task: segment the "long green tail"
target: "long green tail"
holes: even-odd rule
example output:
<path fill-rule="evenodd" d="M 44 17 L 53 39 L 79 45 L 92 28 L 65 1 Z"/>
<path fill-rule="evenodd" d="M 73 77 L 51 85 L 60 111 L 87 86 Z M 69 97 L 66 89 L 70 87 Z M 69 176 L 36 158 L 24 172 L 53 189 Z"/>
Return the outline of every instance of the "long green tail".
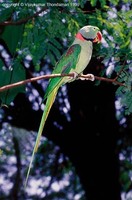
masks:
<path fill-rule="evenodd" d="M 31 158 L 31 159 L 27 173 L 25 182 L 24 187 L 26 188 L 27 183 L 30 172 L 32 165 L 35 153 L 37 152 L 40 141 L 40 140 L 44 126 L 49 113 L 52 106 L 54 102 L 55 98 L 57 94 L 58 88 L 60 87 L 56 87 L 50 94 L 47 99 L 46 104 L 41 120 L 37 136 L 35 144 Z"/>

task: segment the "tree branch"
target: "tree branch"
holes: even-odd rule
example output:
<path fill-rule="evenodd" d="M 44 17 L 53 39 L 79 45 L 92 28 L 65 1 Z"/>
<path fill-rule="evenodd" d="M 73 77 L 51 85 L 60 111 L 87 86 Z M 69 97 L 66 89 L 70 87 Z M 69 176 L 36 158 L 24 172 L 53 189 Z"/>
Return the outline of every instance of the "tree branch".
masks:
<path fill-rule="evenodd" d="M 116 81 L 116 79 L 112 79 L 101 77 L 95 76 L 95 79 L 98 80 L 102 81 L 109 82 L 113 83 L 117 85 L 126 87 L 127 86 L 123 83 Z"/>
<path fill-rule="evenodd" d="M 66 76 L 73 77 L 74 79 L 75 75 L 74 73 L 69 73 L 71 74 L 56 74 L 44 75 L 36 77 L 35 77 L 21 81 L 11 84 L 0 87 L 0 92 L 2 92 L 6 90 L 12 89 L 12 88 L 27 84 L 28 83 L 37 81 L 43 79 L 47 79 L 59 77 L 64 77 Z M 110 82 L 120 86 L 125 86 L 125 87 L 127 86 L 123 83 L 116 81 L 116 79 L 111 79 L 103 77 L 94 76 L 95 80 L 105 81 L 106 82 Z M 78 80 L 80 78 L 90 79 L 91 74 L 83 75 L 82 74 L 78 76 Z"/>
<path fill-rule="evenodd" d="M 31 16 L 24 18 L 18 21 L 8 21 L 2 22 L 1 21 L 0 26 L 15 25 L 20 25 L 27 22 L 27 21 L 36 17 L 41 13 L 47 9 L 46 7 L 43 7 L 41 10 L 35 13 Z"/>
<path fill-rule="evenodd" d="M 41 13 L 46 10 L 47 10 L 47 7 L 43 7 L 41 10 L 28 17 L 21 19 L 17 21 L 8 21 L 0 22 L 0 26 L 16 25 L 20 25 L 24 23 L 25 23 L 31 19 L 35 18 L 36 17 Z M 83 13 L 90 13 L 92 12 L 90 11 L 83 11 Z M 70 12 L 73 14 L 74 13 L 78 13 L 76 12 Z M 92 11 L 93 12 L 95 12 L 95 10 Z M 65 11 L 60 11 L 63 12 Z"/>

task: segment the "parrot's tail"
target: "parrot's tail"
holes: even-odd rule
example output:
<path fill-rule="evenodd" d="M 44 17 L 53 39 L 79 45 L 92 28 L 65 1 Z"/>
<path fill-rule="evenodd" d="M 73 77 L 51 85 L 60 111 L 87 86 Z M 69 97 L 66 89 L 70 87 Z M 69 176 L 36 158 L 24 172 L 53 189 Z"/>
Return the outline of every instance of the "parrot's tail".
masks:
<path fill-rule="evenodd" d="M 57 95 L 58 87 L 56 87 L 50 94 L 47 99 L 45 107 L 41 120 L 38 132 L 37 137 L 33 151 L 31 159 L 27 173 L 26 180 L 24 186 L 26 187 L 29 175 L 32 165 L 35 153 L 37 152 L 40 141 L 40 140 L 44 126 L 49 113 L 52 106 L 54 102 L 56 95 Z"/>
<path fill-rule="evenodd" d="M 35 154 L 37 152 L 40 141 L 40 140 L 44 126 L 46 121 L 51 108 L 54 102 L 55 98 L 57 94 L 58 88 L 56 87 L 48 97 L 47 100 L 43 114 L 41 120 L 39 128 L 37 137 L 34 149 Z"/>

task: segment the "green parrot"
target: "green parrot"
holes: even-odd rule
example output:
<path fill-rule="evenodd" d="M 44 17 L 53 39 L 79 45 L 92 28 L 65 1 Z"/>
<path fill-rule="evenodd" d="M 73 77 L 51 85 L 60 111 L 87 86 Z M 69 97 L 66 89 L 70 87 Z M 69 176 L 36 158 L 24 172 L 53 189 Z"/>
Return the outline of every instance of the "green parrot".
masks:
<path fill-rule="evenodd" d="M 81 28 L 75 36 L 75 38 L 72 44 L 68 49 L 62 56 L 58 62 L 57 62 L 52 74 L 67 74 L 71 73 L 75 74 L 75 77 L 67 77 L 69 76 L 61 77 L 51 78 L 48 85 L 44 98 L 44 100 L 47 99 L 44 111 L 41 120 L 36 140 L 32 155 L 27 174 L 25 184 L 26 187 L 27 183 L 27 182 L 32 165 L 35 153 L 37 152 L 40 141 L 40 140 L 45 123 L 56 96 L 59 88 L 66 83 L 73 81 L 78 77 L 78 75 L 82 74 L 84 70 L 87 66 L 91 58 L 92 54 L 93 47 L 93 43 L 100 42 L 102 38 L 102 35 L 98 27 L 89 25 L 82 28 Z"/>

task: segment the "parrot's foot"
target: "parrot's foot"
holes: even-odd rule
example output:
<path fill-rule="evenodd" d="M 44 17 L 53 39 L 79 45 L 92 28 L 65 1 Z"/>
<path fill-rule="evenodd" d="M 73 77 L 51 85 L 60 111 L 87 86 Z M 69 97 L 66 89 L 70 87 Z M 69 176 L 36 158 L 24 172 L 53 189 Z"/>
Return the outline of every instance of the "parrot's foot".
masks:
<path fill-rule="evenodd" d="M 71 72 L 73 73 L 73 77 L 71 78 L 75 79 L 78 79 L 79 74 L 78 73 L 74 71 L 75 72 Z"/>
<path fill-rule="evenodd" d="M 69 82 L 71 82 L 79 78 L 79 74 L 78 73 L 74 71 L 73 73 L 72 71 L 72 78 L 71 76 Z"/>
<path fill-rule="evenodd" d="M 80 75 L 79 79 L 83 80 L 87 80 L 94 81 L 95 79 L 94 75 L 93 74 L 89 74 L 85 75 L 81 74 L 83 76 L 81 77 Z"/>

